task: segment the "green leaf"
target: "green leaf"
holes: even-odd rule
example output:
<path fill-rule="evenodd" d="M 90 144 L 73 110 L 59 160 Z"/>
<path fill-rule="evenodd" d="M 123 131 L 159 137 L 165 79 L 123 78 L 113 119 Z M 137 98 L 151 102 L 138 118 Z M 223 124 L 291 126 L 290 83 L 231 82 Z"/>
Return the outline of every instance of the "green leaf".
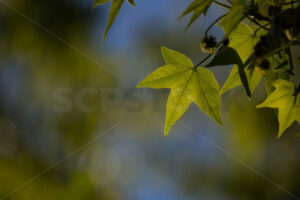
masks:
<path fill-rule="evenodd" d="M 188 29 L 197 18 L 202 14 L 204 14 L 205 15 L 208 9 L 213 1 L 214 0 L 194 0 L 188 7 L 181 15 L 179 18 L 179 19 L 192 12 L 194 12 L 190 20 L 188 25 L 185 30 L 189 30 Z"/>
<path fill-rule="evenodd" d="M 194 65 L 190 59 L 184 55 L 175 51 L 162 47 L 162 54 L 166 63 L 166 65 L 157 69 L 136 86 L 139 87 L 148 87 L 157 89 L 160 88 L 170 88 L 171 90 L 168 100 L 164 133 L 166 136 L 173 125 L 184 113 L 192 102 L 193 102 L 205 113 L 215 120 L 219 124 L 221 124 L 221 107 L 219 91 L 219 86 L 212 72 L 204 68 L 197 67 L 195 70 Z"/>
<path fill-rule="evenodd" d="M 95 0 L 94 5 L 93 3 L 93 7 L 99 6 L 105 4 L 109 2 L 111 0 Z"/>
<path fill-rule="evenodd" d="M 253 52 L 254 47 L 259 40 L 260 36 L 264 34 L 265 32 L 263 29 L 255 34 L 257 35 L 255 37 L 254 34 L 253 30 L 249 26 L 242 23 L 240 23 L 236 28 L 234 31 L 232 31 L 229 37 L 230 41 L 229 46 L 237 51 L 243 62 L 244 64 L 249 57 Z"/>
<path fill-rule="evenodd" d="M 256 33 L 256 36 L 254 36 L 254 33 L 250 27 L 246 25 L 241 23 L 237 27 L 230 35 L 230 42 L 229 46 L 237 51 L 243 63 L 245 63 L 250 56 L 252 55 L 254 47 L 258 41 L 260 36 L 264 34 L 265 32 L 266 31 L 262 30 Z M 220 92 L 222 94 L 242 84 L 239 74 L 238 70 L 238 66 L 234 66 L 231 72 L 222 88 Z M 253 92 L 256 87 L 260 81 L 262 77 L 260 73 L 256 71 L 250 72 L 250 70 L 246 69 L 246 73 L 249 84 L 250 91 Z"/>
<path fill-rule="evenodd" d="M 242 83 L 245 89 L 248 96 L 251 97 L 251 93 L 248 82 L 246 73 L 244 67 L 244 65 L 240 57 L 236 51 L 233 48 L 229 47 L 222 47 L 224 48 L 220 48 L 211 62 L 207 65 L 205 67 L 221 66 L 235 64 L 237 65 L 237 72 Z"/>
<path fill-rule="evenodd" d="M 124 0 L 95 0 L 93 7 L 94 7 L 105 4 L 106 3 L 110 1 L 112 1 L 111 7 L 110 8 L 109 15 L 105 31 L 103 38 L 103 43 L 105 40 L 107 35 L 119 12 L 124 2 Z M 133 6 L 135 6 L 135 1 L 133 0 L 128 0 L 128 3 L 132 5 Z"/>
<path fill-rule="evenodd" d="M 275 89 L 273 85 L 273 82 L 279 79 L 288 80 L 289 80 L 289 74 L 283 71 L 274 71 L 272 72 L 267 74 L 265 78 L 265 84 L 266 90 L 268 95 L 272 93 Z"/>
<path fill-rule="evenodd" d="M 293 69 L 288 61 L 289 59 L 289 55 L 284 50 L 280 52 L 280 55 L 278 54 L 273 55 L 269 57 L 269 58 L 273 72 L 267 74 L 265 78 L 265 87 L 268 95 L 274 91 L 273 82 L 279 79 L 289 80 L 290 78 L 290 74 L 287 72 Z"/>
<path fill-rule="evenodd" d="M 119 12 L 124 1 L 125 0 L 112 0 L 112 4 L 109 12 L 108 22 L 107 23 L 105 32 L 103 38 L 103 42 L 104 42 L 109 30 L 111 27 Z"/>
<path fill-rule="evenodd" d="M 128 0 L 128 3 L 134 7 L 135 7 L 135 0 Z"/>
<path fill-rule="evenodd" d="M 217 51 L 216 55 L 209 64 L 204 67 L 206 67 L 221 66 L 235 64 L 242 66 L 243 64 L 243 63 L 240 57 L 237 52 L 233 48 L 229 47 L 223 47 L 225 48 L 221 48 Z"/>
<path fill-rule="evenodd" d="M 238 71 L 238 67 L 236 65 L 232 68 L 231 72 L 228 77 L 226 81 L 221 89 L 220 93 L 221 95 L 230 90 L 233 88 L 237 87 L 237 86 L 241 85 L 241 82 Z M 250 88 L 250 89 L 252 93 L 251 86 Z M 250 80 L 249 82 L 251 83 Z"/>
<path fill-rule="evenodd" d="M 276 88 L 274 92 L 269 95 L 265 101 L 261 104 L 257 106 L 258 108 L 267 107 L 274 108 L 278 108 L 278 112 L 279 128 L 278 139 L 282 135 L 285 130 L 296 120 L 300 123 L 300 98 L 298 97 L 296 103 L 295 100 L 295 88 L 294 84 L 290 82 L 285 80 L 280 79 L 273 82 L 274 87 Z"/>
<path fill-rule="evenodd" d="M 189 68 L 191 68 L 192 65 L 193 67 L 193 62 L 186 56 L 185 55 L 175 51 L 169 49 L 164 47 L 162 47 L 161 50 L 163 58 L 167 65 L 177 65 Z"/>
<path fill-rule="evenodd" d="M 242 84 L 239 73 L 238 66 L 236 65 L 234 65 L 229 75 L 220 92 L 220 94 L 223 94 L 228 91 Z M 252 93 L 257 86 L 261 80 L 261 74 L 255 71 L 251 74 L 250 70 L 246 69 L 245 71 L 249 85 L 250 92 Z"/>
<path fill-rule="evenodd" d="M 246 5 L 247 0 L 233 0 L 232 7 L 228 14 L 221 20 L 221 24 L 225 35 L 229 36 L 232 31 L 236 28 L 241 21 L 244 16 L 244 9 Z"/>

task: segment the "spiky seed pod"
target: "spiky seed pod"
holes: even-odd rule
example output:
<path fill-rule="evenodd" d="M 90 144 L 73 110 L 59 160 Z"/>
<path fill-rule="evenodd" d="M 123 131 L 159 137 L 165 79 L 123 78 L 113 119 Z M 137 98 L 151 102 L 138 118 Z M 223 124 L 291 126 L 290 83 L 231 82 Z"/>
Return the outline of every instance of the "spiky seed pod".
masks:
<path fill-rule="evenodd" d="M 256 46 L 254 48 L 254 53 L 256 57 L 263 57 L 264 53 L 265 53 L 265 49 L 266 49 L 262 43 L 258 42 Z"/>
<path fill-rule="evenodd" d="M 208 37 L 203 38 L 202 42 L 201 43 L 201 50 L 205 53 L 210 53 L 210 54 L 215 52 L 217 48 L 217 44 L 218 46 L 216 39 L 217 38 L 211 35 Z"/>
<path fill-rule="evenodd" d="M 265 57 L 264 56 L 269 46 L 269 44 L 268 37 L 266 36 L 261 36 L 260 40 L 256 45 L 254 48 L 254 55 L 259 58 Z"/>
<path fill-rule="evenodd" d="M 255 65 L 255 69 L 263 75 L 266 75 L 270 70 L 271 72 L 271 65 L 269 60 L 265 58 L 257 58 L 256 61 Z"/>

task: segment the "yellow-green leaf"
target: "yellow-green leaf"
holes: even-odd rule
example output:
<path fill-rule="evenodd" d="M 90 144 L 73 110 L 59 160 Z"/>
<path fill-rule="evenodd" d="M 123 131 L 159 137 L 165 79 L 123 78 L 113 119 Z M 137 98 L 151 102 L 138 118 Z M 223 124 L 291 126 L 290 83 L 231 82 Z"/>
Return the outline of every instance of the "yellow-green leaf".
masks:
<path fill-rule="evenodd" d="M 300 99 L 298 94 L 297 100 L 295 103 L 295 88 L 294 84 L 288 81 L 280 79 L 279 79 L 275 81 L 274 80 L 273 84 L 275 88 L 275 91 L 269 95 L 265 101 L 261 104 L 256 107 L 260 108 L 264 107 L 277 108 L 278 110 L 278 114 L 279 128 L 278 139 L 282 135 L 285 130 L 296 120 L 300 123 Z"/>
<path fill-rule="evenodd" d="M 229 47 L 221 47 L 217 52 L 215 56 L 209 64 L 204 67 L 222 66 L 227 65 L 236 64 L 237 68 L 238 77 L 245 89 L 248 96 L 251 97 L 251 92 L 249 86 L 249 84 L 245 69 L 244 65 L 240 57 L 237 52 L 233 48 Z"/>
<path fill-rule="evenodd" d="M 157 69 L 147 77 L 143 81 L 139 83 L 137 87 L 148 87 L 157 89 L 160 88 L 170 88 L 171 90 L 167 103 L 167 109 L 164 134 L 167 135 L 173 125 L 184 113 L 192 102 L 193 102 L 205 113 L 215 120 L 219 124 L 221 124 L 221 107 L 219 91 L 219 86 L 212 72 L 204 68 L 199 67 L 195 69 L 191 60 L 184 55 L 175 51 L 162 47 L 162 54 L 166 63 L 166 65 Z"/>
<path fill-rule="evenodd" d="M 263 30 L 259 32 L 254 37 L 254 33 L 249 26 L 246 25 L 241 23 L 237 26 L 235 30 L 231 32 L 230 37 L 230 42 L 229 46 L 237 51 L 242 61 L 245 63 L 246 61 L 253 52 L 254 47 L 258 41 L 259 40 L 259 36 L 264 33 Z M 242 84 L 239 74 L 238 70 L 238 66 L 235 65 L 232 69 L 227 79 L 220 92 L 222 94 L 233 88 L 234 88 Z M 250 72 L 250 70 L 245 70 L 248 78 L 249 86 L 251 92 L 254 92 L 253 91 L 259 83 L 262 77 L 260 73 L 256 71 Z"/>
<path fill-rule="evenodd" d="M 239 73 L 238 66 L 236 65 L 234 65 L 226 81 L 222 87 L 220 93 L 221 94 L 223 94 L 228 91 L 242 84 Z M 249 88 L 251 92 L 252 93 L 257 86 L 261 80 L 262 75 L 257 72 L 258 71 L 253 71 L 252 75 L 250 71 L 251 70 L 246 69 L 246 74 L 248 78 L 247 79 L 249 84 Z"/>
<path fill-rule="evenodd" d="M 266 91 L 268 95 L 272 93 L 273 92 L 275 88 L 273 86 L 273 82 L 279 79 L 289 80 L 289 74 L 283 71 L 274 71 L 269 73 L 268 73 L 265 78 L 265 85 Z"/>
<path fill-rule="evenodd" d="M 225 35 L 229 36 L 232 31 L 236 28 L 241 21 L 244 15 L 244 9 L 247 1 L 245 0 L 233 0 L 232 7 L 228 14 L 222 19 L 221 23 L 223 30 L 225 33 Z"/>
<path fill-rule="evenodd" d="M 108 33 L 108 32 L 112 25 L 119 12 L 124 1 L 125 0 L 112 0 L 112 4 L 110 9 L 109 14 L 108 20 L 105 31 L 103 38 L 103 40 L 104 42 L 106 37 Z"/>

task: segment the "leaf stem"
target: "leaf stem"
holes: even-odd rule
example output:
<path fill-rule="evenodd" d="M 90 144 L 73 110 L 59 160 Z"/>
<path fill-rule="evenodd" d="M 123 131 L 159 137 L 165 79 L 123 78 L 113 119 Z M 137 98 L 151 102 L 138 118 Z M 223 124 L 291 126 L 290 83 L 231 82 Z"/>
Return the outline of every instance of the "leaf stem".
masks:
<path fill-rule="evenodd" d="M 246 17 L 252 22 L 259 26 L 259 27 L 264 29 L 268 31 L 270 31 L 270 29 L 266 28 L 265 25 L 262 25 L 254 19 L 252 19 L 247 15 Z"/>
<path fill-rule="evenodd" d="M 296 105 L 297 101 L 298 95 L 300 92 L 300 85 L 296 86 L 295 87 L 294 97 L 295 95 L 294 103 L 294 107 Z"/>
<path fill-rule="evenodd" d="M 287 54 L 288 54 L 288 62 L 290 66 L 290 69 L 289 70 L 292 75 L 294 75 L 294 71 L 293 73 L 294 69 L 294 65 L 292 56 L 291 52 L 290 47 L 288 47 L 285 49 Z"/>
<path fill-rule="evenodd" d="M 265 29 L 266 27 L 267 26 L 271 23 L 269 22 L 265 24 L 260 26 L 256 29 L 254 33 L 254 37 L 256 37 L 257 32 L 262 28 L 264 27 Z"/>
<path fill-rule="evenodd" d="M 214 54 L 212 53 L 208 55 L 196 65 L 195 65 L 194 69 L 195 69 L 205 62 L 207 60 Z"/>
<path fill-rule="evenodd" d="M 219 17 L 206 29 L 205 33 L 205 37 L 207 37 L 208 31 L 220 20 L 227 15 L 225 14 Z"/>

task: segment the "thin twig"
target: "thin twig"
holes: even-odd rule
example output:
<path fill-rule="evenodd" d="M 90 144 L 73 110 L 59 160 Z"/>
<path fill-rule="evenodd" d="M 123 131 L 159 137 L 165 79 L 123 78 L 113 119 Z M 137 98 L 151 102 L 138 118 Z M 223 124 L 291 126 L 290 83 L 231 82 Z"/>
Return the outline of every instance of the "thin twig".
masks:
<path fill-rule="evenodd" d="M 249 20 L 257 25 L 262 28 L 268 31 L 269 31 L 271 30 L 267 28 L 262 25 L 254 19 L 252 19 L 248 16 L 246 16 Z"/>
<path fill-rule="evenodd" d="M 212 53 L 208 55 L 196 65 L 195 64 L 194 69 L 198 68 L 198 67 L 206 61 L 213 55 L 216 53 Z M 228 37 L 223 37 L 223 39 L 217 44 L 217 48 L 219 48 L 222 43 L 223 45 L 223 43 L 227 38 Z M 219 53 L 221 52 L 216 52 Z"/>
<path fill-rule="evenodd" d="M 205 33 L 205 37 L 207 37 L 208 31 L 220 20 L 227 15 L 225 14 L 219 17 L 206 29 Z"/>
<path fill-rule="evenodd" d="M 194 69 L 195 69 L 205 62 L 207 60 L 214 54 L 212 53 L 208 55 L 201 61 L 196 65 L 195 65 Z"/>

